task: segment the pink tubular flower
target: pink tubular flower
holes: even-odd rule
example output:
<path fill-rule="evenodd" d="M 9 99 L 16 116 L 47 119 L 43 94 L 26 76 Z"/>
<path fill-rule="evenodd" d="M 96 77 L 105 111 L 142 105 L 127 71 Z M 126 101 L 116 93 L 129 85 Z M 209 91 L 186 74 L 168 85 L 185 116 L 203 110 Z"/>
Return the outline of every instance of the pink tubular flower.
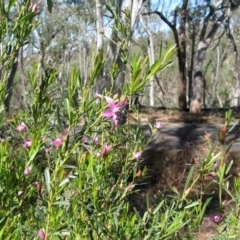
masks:
<path fill-rule="evenodd" d="M 94 144 L 97 145 L 99 144 L 99 139 L 97 137 L 93 139 Z"/>
<path fill-rule="evenodd" d="M 24 175 L 26 175 L 26 176 L 30 174 L 30 168 L 28 167 L 26 167 L 24 171 Z"/>
<path fill-rule="evenodd" d="M 135 159 L 139 159 L 142 158 L 142 152 L 138 151 L 133 154 L 133 155 Z"/>
<path fill-rule="evenodd" d="M 131 183 L 125 188 L 124 188 L 119 189 L 123 192 L 128 191 L 126 192 L 130 192 L 134 189 L 135 185 L 136 184 Z"/>
<path fill-rule="evenodd" d="M 213 166 L 213 167 L 216 171 L 219 167 L 219 163 L 217 162 L 215 162 Z"/>
<path fill-rule="evenodd" d="M 112 146 L 105 144 L 104 144 L 102 152 L 102 155 L 107 155 L 110 151 L 112 148 Z"/>
<path fill-rule="evenodd" d="M 55 139 L 52 143 L 53 146 L 58 147 L 62 146 L 63 142 L 64 141 L 60 138 L 56 138 L 58 139 Z"/>
<path fill-rule="evenodd" d="M 135 185 L 136 184 L 130 183 L 127 188 L 128 191 L 132 191 L 134 189 Z"/>
<path fill-rule="evenodd" d="M 156 126 L 155 125 L 156 129 L 161 130 L 163 128 L 163 124 L 159 122 L 155 124 L 157 125 Z"/>
<path fill-rule="evenodd" d="M 17 128 L 19 132 L 21 132 L 25 131 L 26 128 L 24 123 L 23 121 L 20 125 L 19 124 Z"/>
<path fill-rule="evenodd" d="M 226 135 L 227 133 L 227 129 L 224 127 L 219 130 L 218 131 L 218 137 L 221 144 L 224 144 L 225 142 Z"/>
<path fill-rule="evenodd" d="M 26 148 L 30 148 L 31 146 L 31 140 L 27 139 L 25 140 L 24 141 L 24 147 Z"/>
<path fill-rule="evenodd" d="M 211 133 L 207 133 L 204 135 L 204 139 L 207 141 L 209 141 L 211 139 L 212 135 Z"/>
<path fill-rule="evenodd" d="M 222 203 L 223 207 L 224 206 L 227 204 L 227 200 L 223 200 Z"/>
<path fill-rule="evenodd" d="M 219 223 L 223 220 L 224 216 L 220 215 L 216 216 L 207 218 L 214 223 Z"/>
<path fill-rule="evenodd" d="M 40 10 L 40 6 L 37 4 L 35 4 L 31 6 L 31 11 L 34 12 L 38 12 Z"/>
<path fill-rule="evenodd" d="M 99 104 L 101 100 L 103 97 L 101 94 L 97 94 L 95 95 L 96 97 L 95 103 L 98 104 Z"/>
<path fill-rule="evenodd" d="M 40 239 L 45 239 L 46 235 L 44 230 L 42 229 L 39 230 L 39 235 Z"/>
<path fill-rule="evenodd" d="M 62 146 L 64 141 L 67 137 L 69 132 L 67 131 L 69 130 L 64 130 L 61 136 L 59 137 L 61 138 L 58 138 L 53 141 L 52 142 L 51 144 L 56 147 L 58 148 L 58 147 Z"/>
<path fill-rule="evenodd" d="M 62 141 L 63 140 L 66 139 L 69 133 L 68 129 L 64 130 L 61 136 Z"/>
<path fill-rule="evenodd" d="M 47 138 L 47 136 L 42 136 L 42 141 L 45 142 L 46 142 Z"/>
<path fill-rule="evenodd" d="M 102 155 L 99 151 L 96 155 L 99 159 Z"/>
<path fill-rule="evenodd" d="M 125 107 L 127 102 L 126 98 L 124 99 L 120 102 L 116 104 L 113 99 L 107 96 L 105 96 L 105 98 L 109 106 L 109 108 L 105 111 L 103 113 L 103 117 L 110 118 L 112 118 L 113 122 L 113 128 L 114 128 L 118 125 L 118 121 L 119 117 L 118 115 L 121 109 Z"/>

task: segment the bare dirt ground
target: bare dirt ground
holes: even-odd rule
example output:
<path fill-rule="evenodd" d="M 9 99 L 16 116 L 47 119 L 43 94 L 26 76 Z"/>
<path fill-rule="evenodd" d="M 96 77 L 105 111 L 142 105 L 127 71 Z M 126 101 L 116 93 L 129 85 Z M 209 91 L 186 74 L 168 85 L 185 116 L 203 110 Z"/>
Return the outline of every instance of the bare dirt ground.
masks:
<path fill-rule="evenodd" d="M 152 206 L 157 205 L 156 198 L 157 195 L 172 194 L 171 186 L 175 186 L 180 192 L 182 190 L 187 176 L 191 166 L 199 166 L 200 162 L 207 156 L 209 150 L 206 142 L 202 137 L 207 133 L 211 133 L 215 140 L 216 152 L 220 150 L 220 145 L 217 140 L 217 129 L 223 126 L 225 112 L 212 112 L 202 113 L 198 115 L 192 115 L 186 112 L 182 113 L 175 111 L 154 111 L 150 112 L 144 112 L 137 116 L 143 127 L 146 138 L 150 136 L 147 124 L 149 123 L 163 122 L 163 129 L 157 133 L 149 145 L 149 149 L 145 151 L 143 166 L 146 166 L 148 170 L 148 177 L 145 185 L 140 185 L 138 196 L 133 196 L 131 200 L 133 205 L 141 211 L 146 211 L 146 195 L 149 195 Z M 232 176 L 231 180 L 233 181 L 234 177 L 239 177 L 240 167 L 240 126 L 238 123 L 233 131 L 227 136 L 226 145 L 233 143 L 232 147 L 226 158 L 226 162 L 234 159 L 234 164 L 231 171 Z M 200 240 L 207 240 L 216 234 L 216 225 L 206 218 L 210 216 L 218 215 L 218 199 L 212 201 L 207 209 L 203 222 L 200 229 L 200 233 L 198 232 L 193 239 Z M 233 112 L 233 120 L 232 124 L 239 121 L 240 115 L 238 111 Z M 214 180 L 214 174 L 209 173 L 209 176 L 206 176 L 206 184 Z M 208 191 L 215 190 L 217 195 L 218 187 L 214 187 Z M 193 199 L 196 192 L 192 194 Z M 227 200 L 229 196 L 224 196 Z"/>

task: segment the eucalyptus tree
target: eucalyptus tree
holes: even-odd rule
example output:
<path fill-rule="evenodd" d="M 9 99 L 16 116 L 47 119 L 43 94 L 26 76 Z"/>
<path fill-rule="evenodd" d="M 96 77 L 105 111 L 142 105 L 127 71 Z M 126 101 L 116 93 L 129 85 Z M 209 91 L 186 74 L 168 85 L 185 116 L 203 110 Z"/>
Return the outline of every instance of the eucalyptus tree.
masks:
<path fill-rule="evenodd" d="M 186 27 L 187 13 L 189 1 L 188 0 L 184 0 L 181 2 L 181 6 L 177 6 L 173 11 L 171 18 L 166 16 L 164 13 L 163 9 L 160 11 L 156 9 L 156 10 L 149 11 L 143 14 L 146 15 L 153 14 L 157 14 L 161 19 L 161 20 L 167 24 L 167 25 L 171 30 L 174 36 L 174 40 L 176 44 L 177 50 L 178 61 L 179 83 L 179 92 L 178 97 L 179 109 L 184 111 L 187 107 L 187 103 L 186 99 L 187 91 L 186 87 L 187 85 L 186 62 Z"/>
<path fill-rule="evenodd" d="M 145 14 L 157 14 L 161 19 L 171 29 L 178 50 L 177 54 L 178 60 L 179 82 L 179 107 L 181 110 L 186 109 L 187 104 L 186 100 L 187 90 L 187 68 L 186 41 L 187 37 L 186 33 L 186 29 L 191 29 L 193 39 L 191 53 L 190 70 L 188 75 L 190 82 L 189 82 L 190 112 L 195 113 L 200 112 L 203 94 L 204 81 L 203 66 L 206 52 L 211 45 L 215 36 L 219 33 L 219 40 L 225 32 L 234 43 L 231 32 L 231 19 L 234 12 L 239 6 L 240 2 L 239 0 L 231 1 L 224 0 L 216 2 L 209 0 L 195 1 L 181 0 L 178 5 L 172 6 L 173 2 L 169 2 L 169 8 L 173 10 L 172 15 L 168 16 L 164 11 L 164 7 L 160 10 L 160 7 L 144 13 Z M 199 31 L 199 39 L 196 40 L 196 32 Z M 195 40 L 197 41 L 197 49 L 195 52 Z M 191 22 L 195 20 L 195 24 Z"/>
<path fill-rule="evenodd" d="M 126 62 L 126 58 L 128 58 L 131 46 L 131 41 L 136 23 L 139 19 L 139 13 L 141 8 L 144 1 L 142 0 L 129 0 L 125 1 L 121 0 L 109 0 L 105 1 L 107 21 L 110 19 L 111 29 L 110 38 L 108 42 L 107 51 L 107 60 L 104 68 L 103 77 L 103 81 L 97 83 L 96 88 L 96 92 L 101 93 L 104 89 L 108 90 L 112 88 L 115 92 L 119 92 L 124 85 L 125 80 Z M 115 68 L 117 74 L 111 76 L 111 69 Z M 98 22 L 102 20 L 100 18 Z"/>
<path fill-rule="evenodd" d="M 230 28 L 230 23 L 233 12 L 238 8 L 240 4 L 240 0 L 232 1 L 226 1 L 222 0 L 215 4 L 213 1 L 207 1 L 207 5 L 204 0 L 203 2 L 208 10 L 206 15 L 203 20 L 199 38 L 198 43 L 198 48 L 195 57 L 194 67 L 193 90 L 193 94 L 190 105 L 190 112 L 194 113 L 198 113 L 201 109 L 201 105 L 203 86 L 203 65 L 205 57 L 206 52 L 211 45 L 214 38 L 218 31 L 221 31 L 220 36 L 225 32 L 230 31 L 229 26 Z"/>

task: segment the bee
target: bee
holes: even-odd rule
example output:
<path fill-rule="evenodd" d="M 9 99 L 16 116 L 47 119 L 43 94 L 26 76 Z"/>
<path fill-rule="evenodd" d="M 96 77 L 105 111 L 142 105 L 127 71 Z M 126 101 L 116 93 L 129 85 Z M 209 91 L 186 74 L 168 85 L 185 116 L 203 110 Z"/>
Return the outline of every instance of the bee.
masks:
<path fill-rule="evenodd" d="M 128 116 L 128 112 L 126 108 L 124 107 L 119 109 L 118 113 L 116 113 L 119 126 L 120 125 L 122 125 L 126 123 L 127 121 Z"/>

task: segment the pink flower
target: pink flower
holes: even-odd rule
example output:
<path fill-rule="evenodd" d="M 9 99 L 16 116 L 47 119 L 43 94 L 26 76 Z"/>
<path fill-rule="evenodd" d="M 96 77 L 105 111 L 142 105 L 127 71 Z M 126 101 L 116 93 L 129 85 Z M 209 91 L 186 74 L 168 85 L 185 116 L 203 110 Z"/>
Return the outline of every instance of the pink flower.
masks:
<path fill-rule="evenodd" d="M 213 222 L 215 223 L 219 223 L 223 220 L 224 216 L 220 215 L 217 215 L 219 216 L 209 217 L 208 219 Z"/>
<path fill-rule="evenodd" d="M 219 168 L 219 163 L 217 162 L 215 162 L 213 166 L 213 167 L 215 170 Z"/>
<path fill-rule="evenodd" d="M 130 183 L 127 188 L 128 191 L 132 191 L 134 189 L 135 185 L 136 184 Z"/>
<path fill-rule="evenodd" d="M 204 139 L 208 142 L 211 143 L 211 142 L 212 138 L 211 140 L 212 134 L 211 133 L 207 133 L 204 135 Z"/>
<path fill-rule="evenodd" d="M 52 147 L 48 148 L 47 149 L 46 147 L 45 152 L 48 157 L 50 152 L 52 148 Z"/>
<path fill-rule="evenodd" d="M 27 139 L 25 140 L 24 141 L 24 147 L 26 148 L 30 148 L 31 146 L 31 140 Z"/>
<path fill-rule="evenodd" d="M 63 131 L 61 138 L 63 140 L 67 138 L 69 132 L 67 128 L 66 130 Z"/>
<path fill-rule="evenodd" d="M 83 143 L 87 143 L 88 141 L 88 139 L 85 135 L 82 140 Z"/>
<path fill-rule="evenodd" d="M 42 140 L 44 143 L 47 139 L 47 136 L 42 136 Z"/>
<path fill-rule="evenodd" d="M 60 138 L 58 138 L 53 141 L 52 142 L 51 144 L 56 147 L 59 147 L 63 145 L 63 141 L 67 138 L 69 132 L 67 131 L 69 130 L 64 130 Z"/>
<path fill-rule="evenodd" d="M 113 97 L 114 100 L 118 99 L 120 97 L 118 93 L 116 93 Z"/>
<path fill-rule="evenodd" d="M 26 175 L 26 176 L 30 174 L 30 168 L 28 167 L 26 167 L 24 171 L 24 175 Z"/>
<path fill-rule="evenodd" d="M 34 12 L 38 12 L 40 10 L 40 6 L 37 4 L 35 4 L 31 6 L 31 11 Z"/>
<path fill-rule="evenodd" d="M 21 132 L 25 131 L 26 128 L 24 123 L 23 122 L 19 125 L 18 126 L 17 128 L 19 132 Z"/>
<path fill-rule="evenodd" d="M 126 192 L 130 192 L 134 189 L 135 185 L 136 184 L 131 183 L 125 188 L 124 188 L 119 189 L 123 192 L 128 191 Z"/>
<path fill-rule="evenodd" d="M 218 137 L 221 144 L 224 144 L 225 142 L 226 135 L 227 133 L 227 129 L 224 127 L 219 130 L 218 131 Z"/>
<path fill-rule="evenodd" d="M 161 130 L 163 126 L 163 124 L 159 122 L 155 124 L 157 125 L 156 126 L 155 125 L 156 129 Z"/>
<path fill-rule="evenodd" d="M 103 146 L 102 155 L 107 155 L 110 151 L 112 148 L 112 146 L 106 144 Z"/>
<path fill-rule="evenodd" d="M 62 138 L 59 138 L 55 139 L 52 143 L 53 146 L 58 147 L 62 146 L 63 142 Z"/>
<path fill-rule="evenodd" d="M 135 159 L 139 159 L 142 158 L 142 152 L 138 151 L 133 154 L 133 155 Z"/>
<path fill-rule="evenodd" d="M 96 156 L 97 156 L 99 159 L 102 155 L 99 151 Z"/>
<path fill-rule="evenodd" d="M 225 206 L 227 204 L 227 200 L 223 200 L 222 205 Z"/>
<path fill-rule="evenodd" d="M 96 136 L 96 138 L 94 138 L 94 144 L 97 145 L 99 144 L 99 140 Z"/>
<path fill-rule="evenodd" d="M 119 113 L 121 110 L 121 109 L 125 107 L 127 102 L 126 98 L 120 102 L 116 104 L 113 99 L 107 96 L 105 96 L 105 98 L 109 106 L 109 108 L 105 111 L 103 113 L 103 117 L 110 118 L 112 118 L 113 122 L 113 128 L 115 128 L 118 124 L 119 117 Z"/>
<path fill-rule="evenodd" d="M 45 235 L 45 231 L 42 229 L 39 230 L 39 235 L 40 239 L 45 239 L 46 233 Z"/>
<path fill-rule="evenodd" d="M 36 188 L 38 191 L 39 192 L 41 192 L 42 184 L 41 182 L 34 182 L 34 184 L 33 184 Z"/>
<path fill-rule="evenodd" d="M 101 100 L 103 97 L 101 94 L 97 94 L 95 95 L 96 97 L 95 103 L 98 104 L 99 104 Z"/>

